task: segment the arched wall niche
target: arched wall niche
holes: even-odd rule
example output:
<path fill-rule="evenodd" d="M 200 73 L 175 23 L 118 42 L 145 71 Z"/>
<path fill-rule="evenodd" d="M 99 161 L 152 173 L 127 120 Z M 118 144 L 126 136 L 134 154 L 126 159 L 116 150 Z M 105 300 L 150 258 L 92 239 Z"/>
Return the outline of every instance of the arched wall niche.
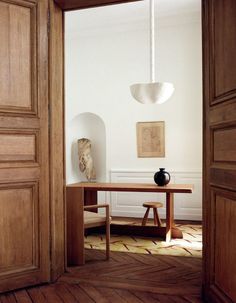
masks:
<path fill-rule="evenodd" d="M 78 146 L 77 141 L 81 138 L 86 138 L 90 139 L 92 144 L 91 151 L 93 159 L 96 172 L 96 181 L 101 182 L 106 180 L 106 134 L 105 125 L 102 119 L 97 115 L 93 113 L 89 112 L 85 112 L 79 114 L 72 119 L 68 124 L 66 131 L 66 183 L 68 184 L 83 181 L 87 181 L 85 176 L 79 169 L 78 150 Z"/>

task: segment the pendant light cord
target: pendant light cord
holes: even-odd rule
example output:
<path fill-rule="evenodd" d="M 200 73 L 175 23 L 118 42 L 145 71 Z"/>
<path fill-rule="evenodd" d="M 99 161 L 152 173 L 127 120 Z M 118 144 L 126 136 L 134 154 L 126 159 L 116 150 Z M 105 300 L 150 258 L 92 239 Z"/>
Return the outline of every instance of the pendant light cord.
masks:
<path fill-rule="evenodd" d="M 155 5 L 154 1 L 156 0 L 149 0 L 150 2 L 149 8 L 150 12 L 150 79 L 152 83 L 155 82 Z"/>
<path fill-rule="evenodd" d="M 174 87 L 172 83 L 166 82 L 155 82 L 155 55 L 156 57 L 155 50 L 155 0 L 149 0 L 149 10 L 150 24 L 149 28 L 150 32 L 150 37 L 149 41 L 150 47 L 150 61 L 149 59 L 150 67 L 150 79 L 151 83 L 136 83 L 130 86 L 131 93 L 134 98 L 139 102 L 143 104 L 155 104 L 153 103 L 161 104 L 168 100 L 174 92 Z"/>

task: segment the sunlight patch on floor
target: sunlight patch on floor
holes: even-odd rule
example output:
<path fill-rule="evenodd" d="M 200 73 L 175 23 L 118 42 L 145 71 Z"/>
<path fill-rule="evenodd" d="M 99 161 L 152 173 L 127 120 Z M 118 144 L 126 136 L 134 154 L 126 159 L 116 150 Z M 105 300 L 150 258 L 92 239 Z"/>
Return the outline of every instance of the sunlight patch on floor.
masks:
<path fill-rule="evenodd" d="M 158 254 L 162 255 L 183 256 L 195 257 L 202 258 L 202 225 L 180 224 L 176 224 L 176 227 L 180 228 L 183 233 L 183 239 L 173 239 L 168 243 L 159 238 L 152 238 L 123 235 L 111 235 L 111 251 L 128 252 L 146 254 Z M 85 248 L 94 249 L 105 250 L 105 235 L 99 234 L 93 234 L 85 237 Z"/>

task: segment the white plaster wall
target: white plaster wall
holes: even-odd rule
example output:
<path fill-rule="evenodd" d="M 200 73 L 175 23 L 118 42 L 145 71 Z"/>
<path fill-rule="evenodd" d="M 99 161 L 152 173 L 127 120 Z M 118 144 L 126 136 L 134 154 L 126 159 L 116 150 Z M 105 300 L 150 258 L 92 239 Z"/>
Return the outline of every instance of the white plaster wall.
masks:
<path fill-rule="evenodd" d="M 130 24 L 123 24 L 121 19 L 121 26 L 115 25 L 108 28 L 91 27 L 87 30 L 82 17 L 79 27 L 73 30 L 66 30 L 74 27 L 70 24 L 74 19 L 69 18 L 73 12 L 66 14 L 65 58 L 66 84 L 66 142 L 70 142 L 73 135 L 69 129 L 70 122 L 79 114 L 85 112 L 91 112 L 99 116 L 104 121 L 106 129 L 106 157 L 107 181 L 109 177 L 108 172 L 113 169 L 137 170 L 148 170 L 156 171 L 160 167 L 164 167 L 170 171 L 201 171 L 202 161 L 202 97 L 201 74 L 201 31 L 200 14 L 178 16 L 160 19 L 158 23 L 156 75 L 159 81 L 168 81 L 173 83 L 176 91 L 169 101 L 162 105 L 141 105 L 131 97 L 129 90 L 130 84 L 149 80 L 149 50 L 148 41 L 149 37 L 146 21 L 140 20 L 134 21 Z M 138 158 L 136 144 L 136 123 L 140 121 L 160 121 L 165 121 L 166 147 L 166 158 Z M 74 165 L 71 161 L 70 152 L 71 147 L 67 145 L 66 161 L 67 173 L 67 183 L 70 183 Z M 84 11 L 78 11 L 78 18 Z"/>
<path fill-rule="evenodd" d="M 202 177 L 201 172 L 178 171 L 178 172 L 170 170 L 171 178 L 171 184 L 193 184 L 193 193 L 189 194 L 177 193 L 174 196 L 174 219 L 191 220 L 195 220 L 197 221 L 202 220 Z M 143 202 L 150 201 L 159 201 L 163 203 L 163 207 L 157 210 L 161 218 L 166 218 L 166 197 L 164 193 L 149 193 L 117 192 L 111 192 L 106 198 L 106 201 L 109 201 L 112 215 L 114 216 L 131 217 L 143 217 L 144 213 L 144 207 L 142 206 Z M 111 182 L 130 183 L 153 183 L 153 171 L 123 170 L 111 170 L 110 177 Z M 153 217 L 152 211 L 150 212 L 149 217 Z"/>

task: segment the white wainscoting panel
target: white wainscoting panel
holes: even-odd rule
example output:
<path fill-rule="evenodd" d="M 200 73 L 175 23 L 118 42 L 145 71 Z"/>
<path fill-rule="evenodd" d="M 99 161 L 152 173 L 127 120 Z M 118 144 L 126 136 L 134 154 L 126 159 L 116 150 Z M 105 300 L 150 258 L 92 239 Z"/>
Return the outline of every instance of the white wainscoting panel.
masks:
<path fill-rule="evenodd" d="M 182 184 L 194 184 L 194 190 L 192 194 L 174 194 L 174 215 L 175 219 L 190 220 L 202 220 L 202 173 L 198 171 L 187 172 L 169 171 L 171 178 L 171 183 Z M 166 211 L 165 198 L 165 194 L 161 193 L 118 192 L 112 192 L 109 197 L 111 208 L 111 213 L 113 216 L 136 217 L 143 217 L 145 210 L 142 205 L 144 201 L 161 201 L 165 206 L 159 210 L 160 217 L 165 218 Z M 116 170 L 110 170 L 110 182 L 129 183 L 153 183 L 154 172 L 148 171 L 138 171 Z M 149 217 L 153 217 L 151 213 Z"/>

